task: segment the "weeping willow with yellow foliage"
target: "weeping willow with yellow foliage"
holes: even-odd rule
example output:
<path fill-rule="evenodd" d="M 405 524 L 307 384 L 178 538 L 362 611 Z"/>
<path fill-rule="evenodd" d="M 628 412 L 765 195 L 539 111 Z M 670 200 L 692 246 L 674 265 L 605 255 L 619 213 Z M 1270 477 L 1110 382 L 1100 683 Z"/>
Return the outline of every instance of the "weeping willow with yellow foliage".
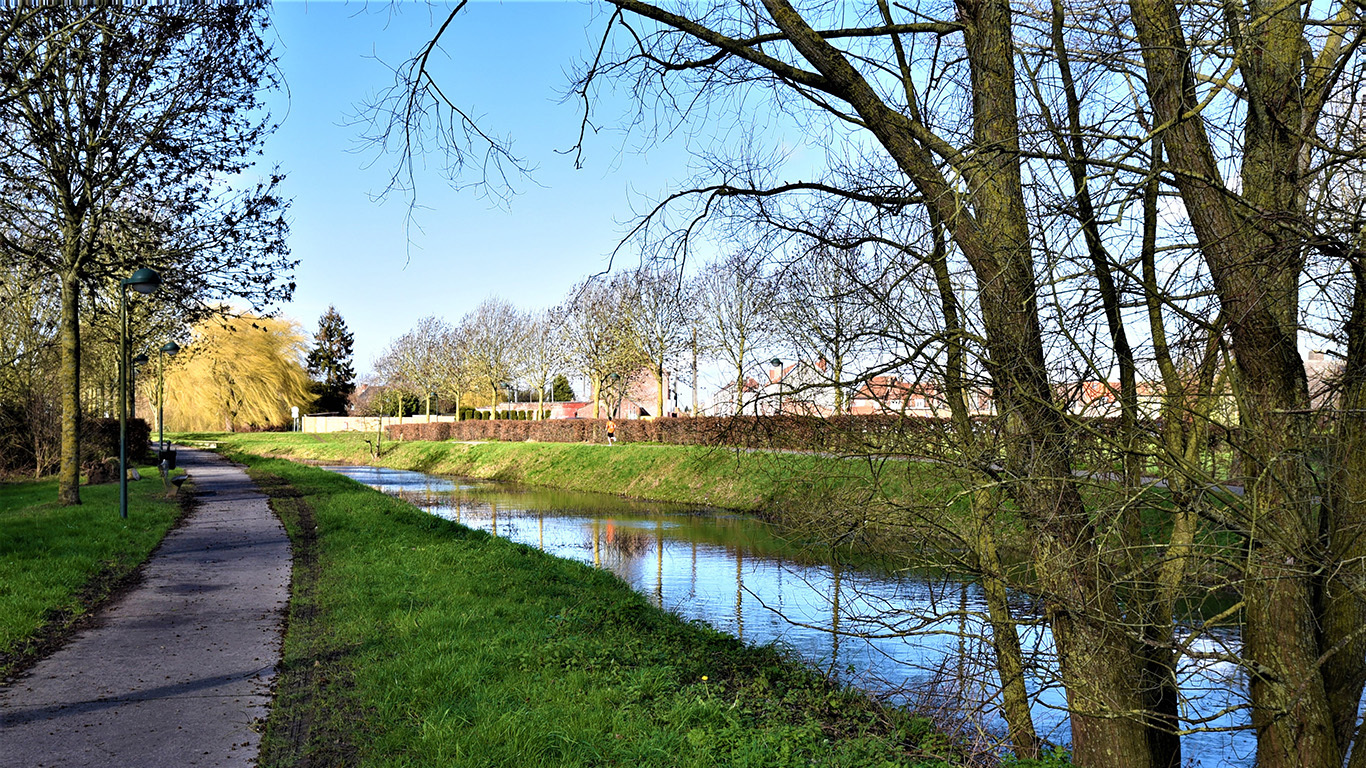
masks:
<path fill-rule="evenodd" d="M 232 431 L 288 425 L 291 420 L 291 406 L 304 410 L 313 399 L 303 361 L 308 350 L 304 332 L 295 321 L 279 318 L 262 318 L 247 314 L 240 316 L 222 315 L 205 321 L 193 329 L 193 339 L 167 366 L 165 377 L 165 418 L 167 428 L 174 431 Z"/>

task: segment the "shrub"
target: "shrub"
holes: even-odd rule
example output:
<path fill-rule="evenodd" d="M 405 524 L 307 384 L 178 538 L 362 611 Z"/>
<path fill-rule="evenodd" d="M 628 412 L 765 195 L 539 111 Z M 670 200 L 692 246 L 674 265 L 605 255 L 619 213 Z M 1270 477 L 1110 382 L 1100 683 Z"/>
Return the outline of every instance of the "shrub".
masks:
<path fill-rule="evenodd" d="M 82 423 L 82 454 L 81 463 L 98 462 L 109 457 L 117 457 L 119 453 L 119 420 L 115 418 L 86 418 Z M 127 423 L 127 447 L 129 460 L 145 460 L 150 450 L 150 426 L 144 419 L 129 419 Z"/>

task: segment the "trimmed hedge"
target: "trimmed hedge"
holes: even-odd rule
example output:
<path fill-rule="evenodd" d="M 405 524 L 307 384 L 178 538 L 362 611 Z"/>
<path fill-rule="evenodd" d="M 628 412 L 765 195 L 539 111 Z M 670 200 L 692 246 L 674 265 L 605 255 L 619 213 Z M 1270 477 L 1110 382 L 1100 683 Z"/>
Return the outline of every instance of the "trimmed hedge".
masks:
<path fill-rule="evenodd" d="M 956 436 L 948 419 L 880 414 L 821 418 L 795 415 L 679 418 L 617 421 L 617 437 L 620 442 L 736 447 L 750 449 L 813 451 L 850 455 L 873 453 L 932 459 L 958 455 Z M 389 439 L 404 441 L 522 441 L 601 444 L 606 442 L 606 419 L 561 419 L 526 421 L 500 419 L 394 425 L 386 428 Z M 1073 421 L 1072 447 L 1078 466 L 1114 469 L 1123 458 L 1116 419 L 1082 418 Z M 974 422 L 985 438 L 983 461 L 994 461 L 993 448 L 999 450 L 999 420 L 984 417 Z M 1152 441 L 1160 424 L 1144 421 L 1139 430 Z"/>
<path fill-rule="evenodd" d="M 927 446 L 939 442 L 936 437 L 949 428 L 948 420 L 882 415 L 823 417 L 785 415 L 775 416 L 699 417 L 617 421 L 617 439 L 622 442 L 681 445 L 734 446 L 759 449 L 854 451 L 908 444 L 907 438 L 914 437 L 914 445 Z M 457 440 L 482 441 L 486 440 L 585 443 L 606 443 L 606 419 L 554 419 L 538 421 L 498 420 L 397 424 L 385 428 L 390 440 L 436 441 Z"/>

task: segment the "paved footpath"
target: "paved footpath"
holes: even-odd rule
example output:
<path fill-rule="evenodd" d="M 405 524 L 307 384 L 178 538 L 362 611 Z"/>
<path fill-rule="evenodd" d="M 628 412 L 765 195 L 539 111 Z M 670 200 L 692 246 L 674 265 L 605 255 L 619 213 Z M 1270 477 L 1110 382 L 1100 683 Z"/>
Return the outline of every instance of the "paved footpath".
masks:
<path fill-rule="evenodd" d="M 210 452 L 180 449 L 177 461 L 192 477 L 201 501 L 182 526 L 170 533 L 148 563 L 141 584 L 99 614 L 93 626 L 77 634 L 65 646 L 0 691 L 0 766 L 20 768 L 106 766 L 153 768 L 157 766 L 252 766 L 259 751 L 258 723 L 267 713 L 288 594 L 291 550 L 284 530 L 244 471 Z M 161 483 L 155 475 L 140 482 Z"/>

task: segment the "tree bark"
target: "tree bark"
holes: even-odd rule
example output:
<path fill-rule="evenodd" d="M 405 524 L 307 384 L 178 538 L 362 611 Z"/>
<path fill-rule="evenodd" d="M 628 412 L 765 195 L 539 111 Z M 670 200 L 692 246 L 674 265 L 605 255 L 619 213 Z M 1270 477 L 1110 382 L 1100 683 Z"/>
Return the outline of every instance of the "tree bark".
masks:
<path fill-rule="evenodd" d="M 1355 281 L 1352 310 L 1347 325 L 1347 351 L 1341 388 L 1341 408 L 1337 416 L 1326 496 L 1320 521 L 1319 542 L 1336 568 L 1325 569 L 1317 587 L 1316 608 L 1321 618 L 1322 646 L 1327 654 L 1322 670 L 1336 739 L 1344 751 L 1353 740 L 1359 704 L 1366 681 L 1366 564 L 1366 514 L 1362 514 L 1366 498 L 1366 384 L 1366 267 L 1362 266 L 1366 253 L 1352 253 Z M 1366 764 L 1366 758 L 1359 744 L 1353 755 L 1353 764 Z"/>
<path fill-rule="evenodd" d="M 657 418 L 664 416 L 665 400 L 664 368 L 662 361 L 656 361 L 655 370 L 657 381 L 657 399 L 658 407 L 655 415 Z"/>
<path fill-rule="evenodd" d="M 79 309 L 80 287 L 79 278 L 74 272 L 61 272 L 61 315 L 59 335 L 60 350 L 61 444 L 58 479 L 58 502 L 63 505 L 80 504 L 80 456 L 82 415 L 80 396 L 81 383 L 80 374 L 81 363 Z"/>
<path fill-rule="evenodd" d="M 1021 758 L 1037 758 L 1041 745 L 1034 726 L 1024 674 L 1024 663 L 1016 625 L 1010 613 L 1004 570 L 997 550 L 994 515 L 996 500 L 985 487 L 971 491 L 970 502 L 974 527 L 969 541 L 987 604 L 998 677 L 1002 692 L 1002 710 L 1014 755 Z M 965 335 L 958 298 L 951 283 L 941 225 L 933 216 L 934 246 L 930 259 L 939 296 L 946 340 L 944 391 L 962 458 L 963 470 L 971 475 L 980 473 L 979 464 L 984 453 L 975 432 L 967 403 L 968 389 L 963 379 Z"/>
<path fill-rule="evenodd" d="M 1287 127 L 1300 128 L 1298 75 L 1304 51 L 1303 21 L 1295 4 L 1250 8 L 1256 21 L 1242 26 L 1237 7 L 1228 6 L 1229 34 L 1241 44 L 1240 69 L 1248 94 L 1240 200 L 1225 187 L 1199 108 L 1189 50 L 1174 0 L 1130 0 L 1133 21 L 1143 50 L 1149 96 L 1171 169 L 1228 321 L 1238 375 L 1238 404 L 1247 491 L 1247 537 L 1242 586 L 1245 600 L 1244 659 L 1249 672 L 1253 727 L 1258 733 L 1257 764 L 1262 768 L 1341 767 L 1346 747 L 1338 742 L 1323 675 L 1312 584 L 1316 528 L 1312 523 L 1314 490 L 1305 460 L 1308 399 L 1305 371 L 1297 349 L 1298 282 L 1303 264 L 1303 241 L 1277 222 L 1299 221 L 1303 211 L 1298 138 Z"/>

